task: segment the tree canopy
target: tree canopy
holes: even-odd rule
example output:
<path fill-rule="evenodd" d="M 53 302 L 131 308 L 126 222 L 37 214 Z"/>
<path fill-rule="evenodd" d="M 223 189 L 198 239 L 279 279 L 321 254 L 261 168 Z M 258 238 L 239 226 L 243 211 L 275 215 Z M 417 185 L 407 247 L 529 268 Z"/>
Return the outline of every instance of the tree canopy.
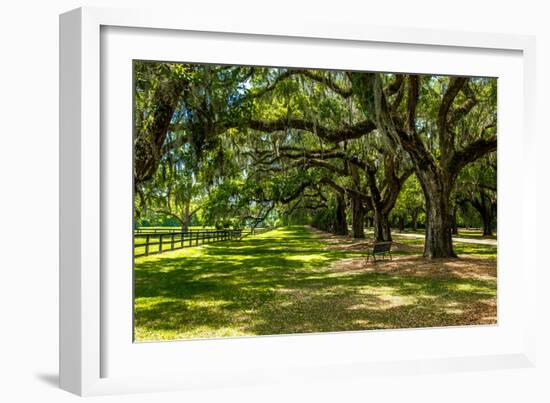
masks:
<path fill-rule="evenodd" d="M 365 224 L 373 225 L 375 241 L 391 241 L 391 222 L 394 217 L 417 228 L 421 218 L 426 232 L 424 256 L 429 257 L 454 257 L 451 234 L 458 216 L 470 224 L 475 209 L 483 223 L 485 233 L 490 234 L 494 225 L 496 210 L 497 84 L 495 78 L 315 70 L 244 66 L 206 65 L 134 61 L 135 91 L 134 183 L 136 195 L 134 208 L 136 222 L 162 223 L 169 218 L 185 228 L 191 224 L 231 227 L 302 223 L 344 235 L 349 233 L 356 238 L 365 237 Z"/>

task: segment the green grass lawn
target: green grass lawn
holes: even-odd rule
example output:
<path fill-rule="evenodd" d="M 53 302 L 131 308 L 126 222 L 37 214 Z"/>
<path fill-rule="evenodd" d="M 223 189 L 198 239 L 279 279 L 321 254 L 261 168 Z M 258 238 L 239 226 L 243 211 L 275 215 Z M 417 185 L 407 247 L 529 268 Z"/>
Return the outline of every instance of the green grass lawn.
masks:
<path fill-rule="evenodd" d="M 239 241 L 227 241 L 135 259 L 135 341 L 180 339 L 354 330 L 457 325 L 483 323 L 482 315 L 496 299 L 496 277 L 460 276 L 444 271 L 447 263 L 441 262 L 441 272 L 432 266 L 433 276 L 384 268 L 401 267 L 399 258 L 391 262 L 365 263 L 363 251 L 351 248 L 340 248 L 333 238 L 313 232 L 305 227 L 285 227 Z M 464 244 L 463 252 L 479 256 L 472 261 L 495 266 L 496 247 Z M 404 239 L 415 247 L 422 240 Z M 405 256 L 408 252 L 397 253 L 403 259 L 417 258 Z"/>

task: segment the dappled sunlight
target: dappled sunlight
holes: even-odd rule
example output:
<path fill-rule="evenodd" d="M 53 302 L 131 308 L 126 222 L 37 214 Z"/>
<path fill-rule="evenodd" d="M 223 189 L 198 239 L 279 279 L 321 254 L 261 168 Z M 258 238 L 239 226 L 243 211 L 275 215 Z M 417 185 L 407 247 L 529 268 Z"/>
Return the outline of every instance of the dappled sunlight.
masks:
<path fill-rule="evenodd" d="M 335 248 L 335 243 L 327 243 L 325 238 L 305 227 L 299 226 L 271 231 L 254 237 L 174 251 L 159 255 L 137 258 L 135 262 L 135 337 L 137 341 L 260 335 L 353 330 L 403 328 L 496 323 L 496 260 L 478 257 L 432 261 L 417 256 L 399 255 L 392 260 L 368 261 L 360 250 Z"/>
<path fill-rule="evenodd" d="M 495 77 L 338 70 L 239 65 L 223 65 L 138 60 L 132 61 L 133 153 L 132 161 L 134 258 L 135 338 L 141 340 L 213 337 L 482 324 L 496 322 L 497 242 L 491 235 L 497 227 L 497 193 L 498 81 Z"/>
<path fill-rule="evenodd" d="M 420 256 L 398 256 L 391 260 L 387 259 L 382 260 L 380 259 L 374 262 L 363 257 L 359 258 L 349 258 L 333 263 L 331 269 L 335 271 L 358 271 L 378 273 L 399 273 L 418 276 L 441 276 L 452 275 L 464 278 L 475 278 L 489 280 L 496 278 L 496 260 L 477 257 L 465 256 L 458 259 L 453 258 L 447 259 L 427 259 Z"/>

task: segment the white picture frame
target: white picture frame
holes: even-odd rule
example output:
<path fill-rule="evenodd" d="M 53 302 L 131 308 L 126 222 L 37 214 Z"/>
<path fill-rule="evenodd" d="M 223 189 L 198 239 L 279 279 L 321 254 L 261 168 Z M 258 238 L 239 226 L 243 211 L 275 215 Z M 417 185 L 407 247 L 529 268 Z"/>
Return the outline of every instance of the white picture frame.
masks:
<path fill-rule="evenodd" d="M 274 58 L 278 48 L 295 46 L 301 50 L 322 46 L 333 51 L 354 49 L 387 52 L 385 57 L 399 59 L 399 52 L 420 52 L 433 63 L 433 73 L 461 74 L 469 71 L 490 74 L 491 68 L 502 68 L 504 85 L 519 96 L 513 104 L 499 98 L 499 114 L 509 106 L 521 104 L 521 116 L 498 118 L 503 132 L 514 127 L 522 136 L 503 136 L 499 127 L 499 167 L 510 149 L 521 154 L 518 176 L 524 189 L 535 189 L 534 129 L 535 47 L 534 37 L 525 36 L 375 27 L 308 21 L 291 26 L 265 22 L 204 19 L 145 10 L 81 8 L 60 16 L 60 386 L 78 395 L 89 395 L 226 386 L 239 386 L 310 379 L 334 380 L 383 373 L 391 375 L 427 372 L 527 367 L 535 363 L 535 298 L 536 260 L 527 234 L 535 232 L 536 210 L 533 197 L 508 193 L 499 168 L 499 245 L 516 245 L 499 254 L 499 324 L 494 327 L 357 332 L 159 343 L 150 343 L 136 349 L 126 335 L 129 300 L 124 298 L 129 289 L 127 273 L 119 276 L 109 270 L 111 259 L 124 258 L 125 241 L 116 235 L 131 214 L 113 215 L 105 222 L 106 210 L 130 208 L 111 193 L 118 189 L 131 189 L 131 183 L 124 185 L 124 171 L 116 171 L 110 161 L 111 147 L 124 153 L 123 161 L 131 161 L 131 143 L 106 135 L 115 124 L 128 131 L 131 114 L 113 120 L 111 109 L 105 110 L 105 105 L 132 105 L 126 80 L 105 80 L 108 75 L 125 73 L 123 64 L 133 57 L 131 39 L 140 34 L 141 48 L 149 49 L 148 58 L 178 58 L 162 52 L 187 34 L 191 48 L 196 50 L 194 61 L 235 63 L 246 60 L 256 64 L 288 65 L 288 61 Z M 205 60 L 198 49 L 232 40 L 274 48 L 272 52 L 255 50 L 248 58 L 235 60 L 220 47 L 216 57 Z M 339 346 L 359 346 L 367 340 L 369 345 L 377 343 L 378 356 L 373 349 L 369 356 Z M 501 230 L 506 211 L 516 211 L 520 219 Z M 463 340 L 456 348 L 437 347 L 435 340 Z M 394 64 L 393 71 L 427 69 L 419 65 Z M 468 56 L 472 63 L 455 63 L 455 68 L 445 67 L 445 58 L 457 60 Z M 237 54 L 243 52 L 235 41 L 230 48 Z M 523 302 L 518 307 L 510 303 L 515 297 Z M 165 369 L 154 374 L 155 362 Z M 111 242 L 120 242 L 121 249 L 111 248 Z M 445 56 L 438 60 L 431 52 L 439 52 Z M 383 64 L 367 66 L 373 69 L 384 69 Z M 519 266 L 521 270 L 506 271 L 512 265 Z M 490 66 L 500 58 L 503 66 Z M 392 355 L 388 355 L 390 345 L 396 346 Z M 135 367 L 140 361 L 147 372 Z M 352 56 L 343 64 L 350 68 Z M 320 356 L 320 349 L 329 353 Z"/>

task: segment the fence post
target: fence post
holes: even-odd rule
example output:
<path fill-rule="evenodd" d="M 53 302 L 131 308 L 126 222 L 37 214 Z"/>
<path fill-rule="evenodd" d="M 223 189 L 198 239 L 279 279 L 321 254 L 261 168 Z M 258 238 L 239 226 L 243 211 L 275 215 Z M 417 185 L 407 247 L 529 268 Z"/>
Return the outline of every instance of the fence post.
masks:
<path fill-rule="evenodd" d="M 200 232 L 199 230 L 196 234 L 195 246 L 198 246 L 199 242 L 199 238 Z"/>
<path fill-rule="evenodd" d="M 163 239 L 163 234 L 161 233 L 159 237 L 159 252 L 162 252 L 163 250 L 163 243 L 162 245 Z"/>
<path fill-rule="evenodd" d="M 145 253 L 146 256 L 149 255 L 149 243 L 150 235 L 147 234 L 146 236 Z"/>
<path fill-rule="evenodd" d="M 190 230 L 189 229 L 187 233 L 189 237 L 189 247 L 193 246 L 192 245 L 192 231 Z"/>
<path fill-rule="evenodd" d="M 174 250 L 174 234 L 172 231 L 171 236 L 171 250 Z"/>

